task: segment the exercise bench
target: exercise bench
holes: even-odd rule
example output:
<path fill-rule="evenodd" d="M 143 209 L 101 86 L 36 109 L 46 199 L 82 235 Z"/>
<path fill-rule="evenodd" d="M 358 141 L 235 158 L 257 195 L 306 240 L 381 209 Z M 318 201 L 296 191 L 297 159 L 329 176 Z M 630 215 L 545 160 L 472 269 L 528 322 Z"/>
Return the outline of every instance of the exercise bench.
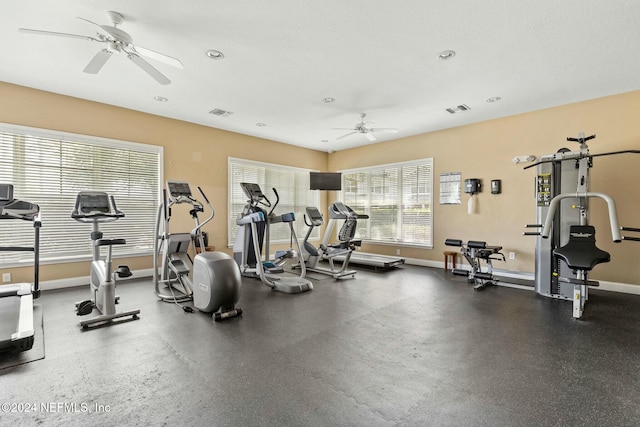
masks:
<path fill-rule="evenodd" d="M 470 270 L 452 268 L 452 273 L 455 275 L 465 276 L 469 282 L 474 282 L 474 290 L 481 290 L 490 285 L 495 285 L 497 281 L 493 275 L 492 270 L 492 260 L 497 260 L 506 261 L 505 256 L 500 252 L 503 246 L 489 246 L 483 241 L 472 241 L 464 242 L 458 239 L 445 239 L 445 245 L 459 247 L 462 254 L 468 262 L 471 268 Z M 482 261 L 484 261 L 486 266 L 484 272 L 482 268 Z"/>

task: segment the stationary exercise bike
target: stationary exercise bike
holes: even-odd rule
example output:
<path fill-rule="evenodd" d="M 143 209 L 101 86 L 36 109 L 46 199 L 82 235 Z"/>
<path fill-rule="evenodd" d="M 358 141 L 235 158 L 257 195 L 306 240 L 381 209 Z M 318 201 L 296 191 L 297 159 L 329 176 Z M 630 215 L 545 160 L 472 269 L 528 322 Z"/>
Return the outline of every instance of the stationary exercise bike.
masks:
<path fill-rule="evenodd" d="M 104 192 L 90 191 L 83 191 L 78 193 L 71 217 L 80 223 L 92 223 L 91 239 L 93 243 L 93 257 L 91 265 L 90 278 L 91 299 L 76 304 L 77 315 L 89 315 L 95 307 L 101 315 L 79 322 L 83 329 L 88 329 L 92 326 L 100 326 L 116 322 L 116 320 L 128 317 L 132 320 L 138 319 L 139 309 L 124 311 L 117 311 L 115 305 L 119 302 L 119 297 L 115 295 L 115 291 L 117 278 L 125 278 L 133 275 L 127 265 L 119 265 L 116 270 L 112 272 L 112 246 L 126 244 L 125 239 L 103 239 L 103 234 L 99 229 L 99 224 L 116 221 L 126 215 L 117 208 L 114 197 Z M 100 252 L 103 246 L 107 246 L 107 256 L 103 261 Z"/>

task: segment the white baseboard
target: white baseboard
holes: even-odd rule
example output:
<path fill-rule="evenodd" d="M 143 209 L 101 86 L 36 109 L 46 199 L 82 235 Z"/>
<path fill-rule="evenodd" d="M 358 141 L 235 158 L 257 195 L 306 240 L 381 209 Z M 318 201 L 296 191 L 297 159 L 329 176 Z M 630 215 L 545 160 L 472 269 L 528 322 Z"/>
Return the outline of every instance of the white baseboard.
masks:
<path fill-rule="evenodd" d="M 624 283 L 604 281 L 599 281 L 600 285 L 599 287 L 593 289 L 630 294 L 640 295 L 640 285 Z M 520 272 L 505 270 L 499 270 L 493 269 L 494 273 L 499 276 L 528 280 L 534 280 L 535 278 L 533 273 Z M 405 258 L 405 264 L 430 267 L 444 269 L 444 262 L 440 261 L 420 260 L 422 259 Z M 534 288 L 526 286 L 516 285 L 501 283 L 500 285 L 522 289 L 534 290 Z M 469 269 L 469 265 L 462 265 L 460 269 Z"/>
<path fill-rule="evenodd" d="M 53 280 L 41 282 L 40 287 L 41 290 L 47 290 L 60 289 L 88 285 L 89 281 L 89 276 Z M 600 281 L 600 286 L 596 289 L 607 291 L 625 293 L 629 294 L 640 295 L 640 285 L 605 281 Z M 405 258 L 405 263 L 409 265 L 413 265 L 444 269 L 444 262 L 419 259 L 409 258 Z M 494 270 L 495 273 L 500 276 L 528 280 L 533 280 L 535 276 L 531 273 L 519 272 L 504 270 Z M 128 280 L 152 276 L 153 268 L 132 271 L 133 275 L 129 278 L 117 280 L 120 283 Z M 508 287 L 515 287 L 519 289 L 534 289 L 526 286 L 503 284 Z M 469 266 L 463 265 L 463 269 Z"/>
<path fill-rule="evenodd" d="M 44 291 L 48 290 L 59 289 L 88 285 L 90 281 L 89 276 L 82 276 L 73 278 L 44 281 L 40 283 L 40 290 Z M 153 268 L 148 268 L 150 269 L 132 270 L 133 275 L 128 278 L 119 278 L 118 283 L 120 284 L 128 280 L 152 276 Z"/>

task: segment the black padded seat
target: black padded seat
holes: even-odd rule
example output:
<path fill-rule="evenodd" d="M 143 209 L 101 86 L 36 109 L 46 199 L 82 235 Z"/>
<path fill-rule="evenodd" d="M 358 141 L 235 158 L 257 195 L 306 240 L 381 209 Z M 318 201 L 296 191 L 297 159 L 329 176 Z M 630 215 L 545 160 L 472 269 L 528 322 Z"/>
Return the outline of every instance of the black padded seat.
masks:
<path fill-rule="evenodd" d="M 598 264 L 610 261 L 610 254 L 597 248 L 595 244 L 595 228 L 592 226 L 586 226 L 572 225 L 570 228 L 570 235 L 568 243 L 564 246 L 553 250 L 556 255 L 566 262 L 569 268 L 576 270 L 582 270 L 589 271 Z"/>

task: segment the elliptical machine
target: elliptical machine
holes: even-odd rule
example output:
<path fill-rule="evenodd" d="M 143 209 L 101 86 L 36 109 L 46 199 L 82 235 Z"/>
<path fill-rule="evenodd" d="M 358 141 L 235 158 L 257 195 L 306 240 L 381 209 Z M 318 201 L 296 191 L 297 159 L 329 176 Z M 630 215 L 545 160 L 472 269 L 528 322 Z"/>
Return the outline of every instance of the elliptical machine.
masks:
<path fill-rule="evenodd" d="M 305 278 L 306 270 L 304 263 L 301 263 L 301 274 L 297 277 L 275 275 L 275 273 L 285 273 L 280 265 L 289 254 L 288 253 L 278 254 L 276 261 L 269 261 L 270 223 L 284 222 L 289 224 L 292 242 L 295 242 L 295 246 L 297 257 L 301 257 L 302 251 L 293 226 L 295 219 L 295 214 L 291 212 L 279 215 L 273 213 L 280 200 L 277 191 L 273 189 L 276 196 L 276 202 L 272 205 L 256 183 L 241 183 L 241 187 L 249 199 L 248 203 L 238 217 L 236 222 L 239 226 L 233 248 L 235 260 L 240 269 L 241 274 L 246 277 L 259 278 L 266 285 L 276 291 L 287 293 L 302 293 L 313 289 L 313 284 Z M 262 262 L 262 250 L 264 244 L 266 261 Z M 269 213 L 259 205 L 271 208 Z"/>
<path fill-rule="evenodd" d="M 153 269 L 153 279 L 156 295 L 161 301 L 175 303 L 188 312 L 193 312 L 193 308 L 182 303 L 192 301 L 195 308 L 206 313 L 212 313 L 216 321 L 238 316 L 242 314 L 242 309 L 234 307 L 239 298 L 241 279 L 238 267 L 230 256 L 222 252 L 205 252 L 206 243 L 201 228 L 214 218 L 215 212 L 208 199 L 200 187 L 196 187 L 211 211 L 210 215 L 201 223 L 197 214 L 204 212 L 203 204 L 193 197 L 188 182 L 182 181 L 167 181 L 167 190 L 163 190 L 163 200 L 158 210 L 156 225 L 156 238 L 154 242 Z M 172 207 L 181 204 L 191 205 L 189 212 L 196 226 L 188 233 L 171 233 L 169 228 Z M 192 260 L 189 251 L 192 245 L 196 254 Z M 165 286 L 169 293 L 160 289 L 161 285 Z M 196 248 L 200 249 L 199 255 Z"/>
<path fill-rule="evenodd" d="M 348 276 L 355 277 L 356 271 L 348 269 L 350 258 L 356 247 L 361 245 L 362 241 L 354 239 L 358 218 L 369 218 L 365 215 L 359 215 L 341 202 L 335 201 L 329 208 L 330 219 L 321 244 L 318 248 L 309 242 L 309 238 L 314 228 L 324 225 L 323 216 L 316 207 L 306 207 L 305 223 L 309 228 L 302 244 L 306 252 L 304 264 L 308 270 L 329 275 L 335 279 L 339 279 Z M 345 220 L 338 234 L 338 243 L 329 243 L 332 234 L 337 220 Z M 329 261 L 330 269 L 324 268 L 318 265 L 322 259 Z M 342 266 L 338 269 L 334 264 L 335 257 L 341 257 Z"/>
<path fill-rule="evenodd" d="M 138 320 L 139 309 L 118 312 L 115 306 L 119 301 L 119 297 L 115 293 L 117 278 L 125 278 L 133 275 L 127 265 L 119 265 L 116 270 L 112 272 L 112 246 L 126 244 L 125 239 L 103 239 L 103 234 L 99 229 L 99 224 L 108 222 L 112 222 L 124 217 L 124 213 L 117 208 L 114 197 L 104 192 L 90 191 L 82 191 L 77 194 L 75 207 L 70 217 L 79 222 L 92 224 L 91 239 L 93 243 L 93 255 L 90 274 L 90 286 L 92 299 L 76 303 L 77 315 L 89 315 L 95 307 L 101 315 L 79 322 L 84 330 L 88 329 L 92 326 L 102 326 L 123 318 L 131 316 L 131 320 Z M 100 252 L 103 246 L 107 246 L 107 256 L 103 261 Z"/>

